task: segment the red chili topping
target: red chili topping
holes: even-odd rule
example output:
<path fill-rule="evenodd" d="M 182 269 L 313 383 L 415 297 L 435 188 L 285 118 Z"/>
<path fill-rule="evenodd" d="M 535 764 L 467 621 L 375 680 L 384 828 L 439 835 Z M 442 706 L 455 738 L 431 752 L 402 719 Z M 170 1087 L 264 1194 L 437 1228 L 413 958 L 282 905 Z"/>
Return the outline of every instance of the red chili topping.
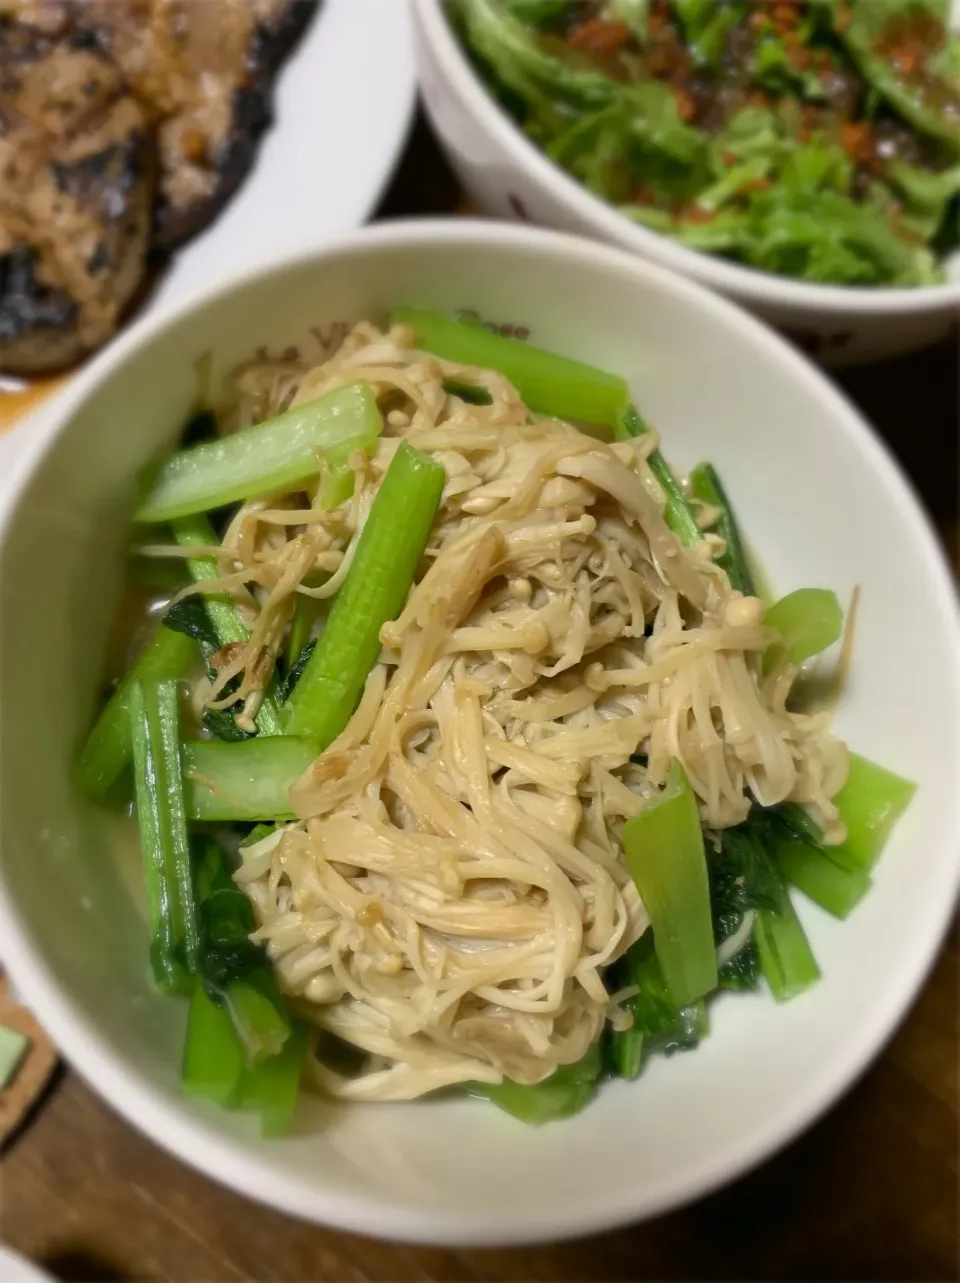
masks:
<path fill-rule="evenodd" d="M 599 54 L 611 54 L 617 52 L 632 40 L 632 34 L 628 26 L 622 22 L 600 19 L 592 19 L 575 28 L 568 37 L 568 43 L 575 48 Z"/>

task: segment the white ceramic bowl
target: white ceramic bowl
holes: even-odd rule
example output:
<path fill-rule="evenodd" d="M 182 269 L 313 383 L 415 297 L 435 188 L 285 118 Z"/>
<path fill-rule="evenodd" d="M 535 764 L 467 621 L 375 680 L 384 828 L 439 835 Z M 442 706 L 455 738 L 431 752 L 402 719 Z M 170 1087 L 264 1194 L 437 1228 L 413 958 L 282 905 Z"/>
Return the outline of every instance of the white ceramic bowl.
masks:
<path fill-rule="evenodd" d="M 700 287 L 619 251 L 552 233 L 467 220 L 381 226 L 231 283 L 131 329 L 83 374 L 16 464 L 0 515 L 0 948 L 14 980 L 69 1059 L 104 1098 L 160 1144 L 219 1181 L 297 1215 L 377 1235 L 438 1242 L 493 1243 L 551 1240 L 653 1215 L 726 1181 L 794 1137 L 852 1081 L 890 1033 L 929 967 L 952 908 L 960 860 L 960 640 L 949 576 L 925 518 L 890 457 L 853 410 L 800 355 L 746 314 Z M 305 1099 L 293 1139 L 263 1144 L 248 1120 L 183 1100 L 177 1090 L 184 1006 L 150 992 L 146 934 L 98 813 L 71 788 L 71 760 L 95 706 L 104 640 L 119 589 L 135 471 L 158 447 L 172 443 L 195 394 L 194 360 L 208 349 L 220 374 L 261 344 L 285 347 L 324 322 L 380 315 L 397 300 L 444 309 L 474 308 L 486 317 L 528 325 L 536 342 L 623 373 L 680 468 L 707 456 L 716 461 L 775 584 L 864 588 L 855 667 L 839 726 L 856 747 L 920 781 L 920 789 L 878 872 L 875 889 L 846 924 L 800 906 L 826 979 L 801 1000 L 779 1008 L 764 994 L 725 996 L 716 1003 L 711 1036 L 695 1053 L 653 1063 L 636 1084 L 611 1084 L 575 1119 L 532 1131 L 485 1104 L 465 1100 L 334 1109 Z"/>
<path fill-rule="evenodd" d="M 429 116 L 449 160 L 478 211 L 501 218 L 523 220 L 578 233 L 624 247 L 649 260 L 672 268 L 728 296 L 786 332 L 793 341 L 826 364 L 840 365 L 868 361 L 909 351 L 946 335 L 960 318 L 960 252 L 951 256 L 948 284 L 914 289 L 858 289 L 802 283 L 751 269 L 680 245 L 669 238 L 632 223 L 583 187 L 530 142 L 488 93 L 459 44 L 444 11 L 444 0 L 412 0 L 422 93 Z M 955 13 L 960 21 L 960 0 L 953 0 Z"/>

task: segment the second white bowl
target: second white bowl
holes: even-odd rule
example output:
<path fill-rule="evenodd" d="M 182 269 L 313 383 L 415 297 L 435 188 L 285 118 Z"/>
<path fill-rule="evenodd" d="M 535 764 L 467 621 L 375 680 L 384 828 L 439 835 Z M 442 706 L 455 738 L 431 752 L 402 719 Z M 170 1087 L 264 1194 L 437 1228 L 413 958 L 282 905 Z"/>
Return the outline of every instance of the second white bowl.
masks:
<path fill-rule="evenodd" d="M 960 318 L 960 250 L 948 263 L 949 283 L 913 289 L 870 289 L 809 284 L 765 273 L 681 246 L 669 238 L 632 223 L 573 179 L 530 142 L 488 93 L 459 44 L 446 15 L 444 0 L 412 0 L 421 86 L 426 109 L 449 160 L 478 211 L 503 219 L 526 221 L 582 234 L 629 249 L 640 256 L 680 272 L 735 300 L 785 332 L 799 346 L 824 363 L 836 366 L 875 360 L 913 350 L 945 336 Z M 960 0 L 954 0 L 954 12 L 960 17 Z"/>

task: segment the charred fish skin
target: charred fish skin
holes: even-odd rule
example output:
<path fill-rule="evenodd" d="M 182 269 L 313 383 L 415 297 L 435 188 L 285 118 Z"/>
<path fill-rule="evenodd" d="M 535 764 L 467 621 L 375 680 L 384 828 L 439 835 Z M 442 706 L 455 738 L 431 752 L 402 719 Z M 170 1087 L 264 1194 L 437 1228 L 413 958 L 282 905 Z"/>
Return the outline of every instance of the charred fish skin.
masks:
<path fill-rule="evenodd" d="M 273 123 L 274 90 L 280 69 L 320 9 L 320 0 L 272 0 L 259 6 L 260 19 L 249 27 L 240 66 L 225 75 L 224 102 L 219 130 L 216 122 L 197 121 L 188 108 L 182 119 L 175 115 L 161 125 L 161 192 L 155 215 L 155 247 L 163 252 L 177 247 L 209 225 L 235 194 L 255 162 L 262 136 Z M 202 137 L 203 145 L 198 155 L 190 156 L 191 146 Z M 241 4 L 244 19 L 249 17 L 249 4 Z M 224 5 L 222 10 L 236 9 L 236 5 Z"/>
<path fill-rule="evenodd" d="M 66 368 L 108 340 L 143 280 L 157 176 L 155 146 L 143 109 L 127 91 L 120 73 L 98 49 L 53 29 L 53 18 L 63 19 L 62 8 L 36 11 L 46 27 L 32 27 L 0 18 L 0 370 L 27 376 Z"/>
<path fill-rule="evenodd" d="M 207 226 L 236 192 L 255 160 L 261 136 L 272 121 L 273 85 L 280 67 L 321 6 L 318 0 L 49 0 L 0 0 L 0 371 L 24 375 L 54 372 L 74 364 L 111 337 L 145 280 L 150 259 L 165 254 Z"/>

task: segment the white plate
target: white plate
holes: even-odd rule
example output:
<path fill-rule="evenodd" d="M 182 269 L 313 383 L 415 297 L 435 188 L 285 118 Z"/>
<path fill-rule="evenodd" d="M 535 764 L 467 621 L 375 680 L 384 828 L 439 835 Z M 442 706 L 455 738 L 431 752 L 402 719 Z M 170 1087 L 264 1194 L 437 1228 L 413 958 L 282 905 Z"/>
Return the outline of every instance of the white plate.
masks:
<path fill-rule="evenodd" d="M 221 281 L 299 249 L 310 250 L 328 237 L 362 224 L 372 212 L 392 174 L 409 129 L 416 97 L 416 81 L 408 7 L 404 0 L 321 0 L 319 12 L 277 75 L 273 125 L 264 133 L 254 167 L 220 216 L 208 228 L 179 251 L 136 319 L 151 314 L 216 280 Z M 63 394 L 58 392 L 0 437 L 0 481 L 21 444 Z"/>
<path fill-rule="evenodd" d="M 54 1283 L 53 1278 L 30 1261 L 6 1248 L 0 1245 L 0 1280 L 4 1283 Z"/>
<path fill-rule="evenodd" d="M 320 12 L 280 70 L 276 84 L 274 124 L 264 136 L 254 168 L 218 220 L 175 255 L 171 268 L 151 300 L 151 309 L 178 299 L 217 278 L 252 267 L 300 248 L 309 249 L 328 236 L 363 223 L 373 209 L 391 175 L 408 130 L 415 100 L 416 82 L 408 7 L 404 0 L 321 0 Z"/>

